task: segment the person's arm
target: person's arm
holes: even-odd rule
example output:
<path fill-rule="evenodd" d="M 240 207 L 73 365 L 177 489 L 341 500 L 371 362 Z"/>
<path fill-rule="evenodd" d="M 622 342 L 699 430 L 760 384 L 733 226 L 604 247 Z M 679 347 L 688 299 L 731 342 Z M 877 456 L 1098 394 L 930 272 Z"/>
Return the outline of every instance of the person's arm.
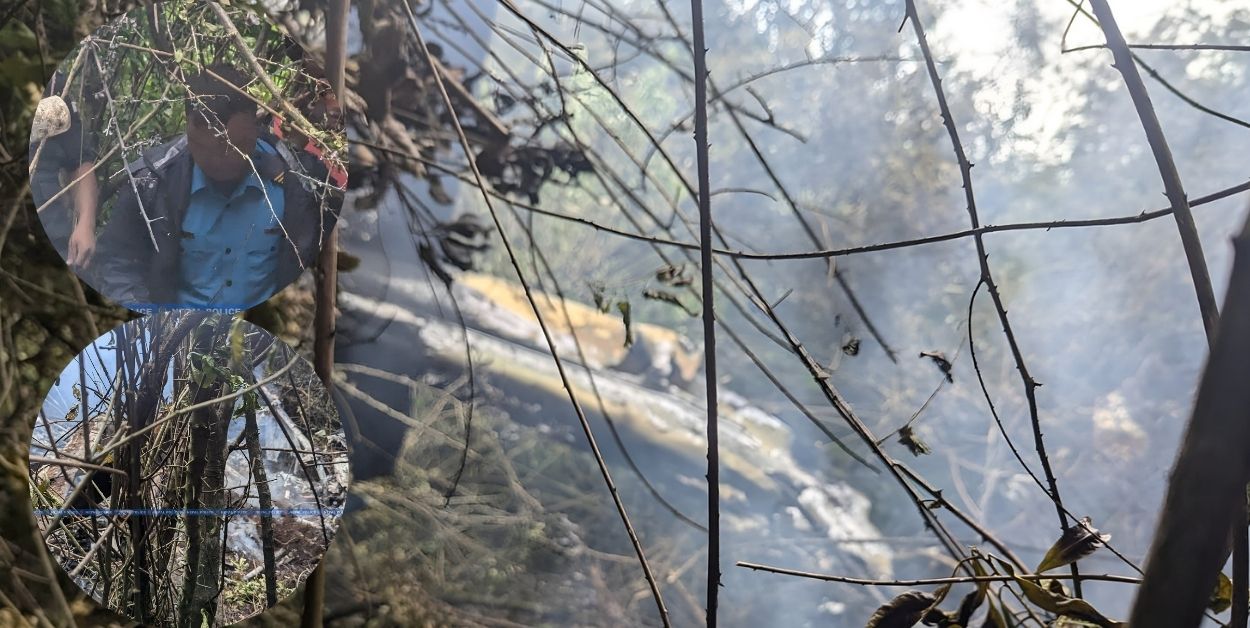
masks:
<path fill-rule="evenodd" d="M 88 268 L 96 246 L 96 237 L 95 233 L 98 197 L 98 183 L 95 175 L 93 162 L 87 162 L 80 165 L 71 176 L 71 182 L 75 207 L 76 221 L 69 240 L 67 263 L 71 266 Z"/>
<path fill-rule="evenodd" d="M 99 239 L 99 255 L 93 271 L 99 291 L 107 297 L 125 305 L 150 303 L 147 272 L 150 265 L 154 249 L 136 197 L 132 189 L 128 186 L 122 190 Z"/>

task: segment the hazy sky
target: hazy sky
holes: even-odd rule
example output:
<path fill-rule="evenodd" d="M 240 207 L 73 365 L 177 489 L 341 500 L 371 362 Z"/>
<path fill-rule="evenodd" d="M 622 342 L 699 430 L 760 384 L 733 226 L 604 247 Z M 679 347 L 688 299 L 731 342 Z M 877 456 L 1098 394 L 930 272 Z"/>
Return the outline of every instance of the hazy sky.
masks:
<path fill-rule="evenodd" d="M 1062 25 L 1054 32 L 1044 30 L 1042 47 L 1046 62 L 1041 68 L 1018 53 L 1013 22 L 1023 3 L 991 0 L 966 0 L 957 2 L 943 2 L 942 19 L 930 28 L 935 54 L 953 64 L 958 70 L 993 82 L 999 89 L 980 90 L 977 94 L 979 116 L 1012 116 L 1017 84 L 1032 104 L 1027 119 L 1017 119 L 1013 141 L 1004 144 L 1001 150 L 1016 156 L 1024 154 L 1043 162 L 1062 163 L 1070 157 L 1070 149 L 1055 137 L 1072 123 L 1085 98 L 1079 89 L 1087 77 L 1091 60 L 1103 56 L 1110 65 L 1110 53 L 1102 49 L 1060 54 Z M 1110 3 L 1118 24 L 1129 43 L 1162 43 L 1146 41 L 1149 31 L 1169 9 L 1176 10 L 1178 4 L 1170 0 L 1117 0 Z M 1066 44 L 1069 48 L 1104 43 L 1105 38 L 1100 29 L 1087 18 L 1078 15 L 1069 33 Z M 1075 11 L 1067 0 L 1034 0 L 1034 5 L 1047 23 L 1066 24 Z M 1207 1 L 1191 3 L 1194 7 L 1218 21 L 1236 8 L 1234 3 Z M 1193 61 L 1190 71 L 1200 70 L 1204 62 L 1228 62 L 1228 54 L 1217 52 L 1186 53 Z M 1218 43 L 1198 41 L 1196 34 L 1192 40 L 1166 43 Z M 1152 83 L 1148 88 L 1153 93 L 1160 89 Z"/>

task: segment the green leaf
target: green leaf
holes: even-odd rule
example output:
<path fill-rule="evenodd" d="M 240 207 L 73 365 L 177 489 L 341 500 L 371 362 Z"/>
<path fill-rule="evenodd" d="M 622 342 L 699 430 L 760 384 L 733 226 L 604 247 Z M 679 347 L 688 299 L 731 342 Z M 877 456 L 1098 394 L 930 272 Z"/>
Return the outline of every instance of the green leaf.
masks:
<path fill-rule="evenodd" d="M 206 388 L 212 386 L 217 380 L 220 374 L 220 370 L 216 367 L 215 362 L 211 356 L 197 353 L 191 353 L 189 357 L 191 369 L 191 381 L 200 388 Z"/>
<path fill-rule="evenodd" d="M 631 347 L 634 341 L 632 332 L 631 311 L 631 306 L 629 302 L 622 300 L 617 302 L 616 306 L 621 315 L 625 330 L 625 334 L 624 347 Z"/>
<path fill-rule="evenodd" d="M 1225 611 L 1231 607 L 1232 600 L 1233 586 L 1231 579 L 1221 572 L 1219 576 L 1216 588 L 1212 593 L 1207 607 L 1214 613 L 1220 613 Z"/>
<path fill-rule="evenodd" d="M 1093 553 L 1100 544 L 1104 543 L 1110 539 L 1110 534 L 1101 534 L 1092 526 L 1090 517 L 1083 517 L 1078 525 L 1068 527 L 1061 536 L 1049 549 L 1036 569 L 1036 573 L 1041 573 L 1073 563 Z"/>
<path fill-rule="evenodd" d="M 230 356 L 230 366 L 232 371 L 239 371 L 245 369 L 244 363 L 245 333 L 243 317 L 239 316 L 232 321 L 231 328 L 229 334 Z"/>
<path fill-rule="evenodd" d="M 250 412 L 256 412 L 260 407 L 259 395 L 257 389 L 252 389 L 242 395 L 242 401 L 239 410 L 240 414 L 246 414 Z M 247 384 L 241 381 L 240 384 L 236 390 L 244 388 Z"/>

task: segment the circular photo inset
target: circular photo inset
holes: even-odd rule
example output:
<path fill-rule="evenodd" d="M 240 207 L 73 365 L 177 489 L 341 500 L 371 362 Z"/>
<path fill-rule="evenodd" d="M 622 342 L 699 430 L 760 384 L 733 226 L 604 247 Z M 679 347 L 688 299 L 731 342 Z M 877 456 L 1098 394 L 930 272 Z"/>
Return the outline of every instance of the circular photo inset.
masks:
<path fill-rule="evenodd" d="M 203 311 L 160 312 L 127 323 L 97 339 L 64 370 L 46 398 L 35 425 L 29 450 L 29 482 L 36 518 L 50 552 L 70 577 L 99 603 L 145 625 L 210 627 L 229 624 L 262 612 L 294 591 L 320 561 L 337 530 L 349 486 L 348 449 L 337 410 L 310 364 L 269 333 L 238 318 Z"/>
<path fill-rule="evenodd" d="M 259 304 L 295 280 L 304 269 L 314 265 L 321 246 L 336 221 L 346 182 L 341 111 L 316 60 L 265 18 L 245 7 L 172 0 L 154 5 L 153 13 L 140 7 L 106 25 L 82 41 L 60 65 L 37 108 L 29 147 L 32 193 L 44 231 L 67 263 L 101 294 L 137 311 L 192 307 L 234 312 Z"/>

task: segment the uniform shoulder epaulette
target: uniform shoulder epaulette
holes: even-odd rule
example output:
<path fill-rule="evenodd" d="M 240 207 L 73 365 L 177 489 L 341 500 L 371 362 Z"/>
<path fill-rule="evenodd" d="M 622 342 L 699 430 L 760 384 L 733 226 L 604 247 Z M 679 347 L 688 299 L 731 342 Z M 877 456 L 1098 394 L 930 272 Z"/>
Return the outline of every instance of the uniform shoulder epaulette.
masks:
<path fill-rule="evenodd" d="M 268 153 L 262 153 L 258 159 L 256 165 L 259 173 L 263 178 L 279 184 L 283 183 L 288 168 L 284 160 L 276 154 Z"/>
<path fill-rule="evenodd" d="M 151 176 L 157 176 L 179 155 L 186 150 L 187 144 L 186 136 L 184 135 L 174 140 L 147 150 L 138 158 L 126 164 L 127 170 L 134 176 L 146 175 Z"/>

